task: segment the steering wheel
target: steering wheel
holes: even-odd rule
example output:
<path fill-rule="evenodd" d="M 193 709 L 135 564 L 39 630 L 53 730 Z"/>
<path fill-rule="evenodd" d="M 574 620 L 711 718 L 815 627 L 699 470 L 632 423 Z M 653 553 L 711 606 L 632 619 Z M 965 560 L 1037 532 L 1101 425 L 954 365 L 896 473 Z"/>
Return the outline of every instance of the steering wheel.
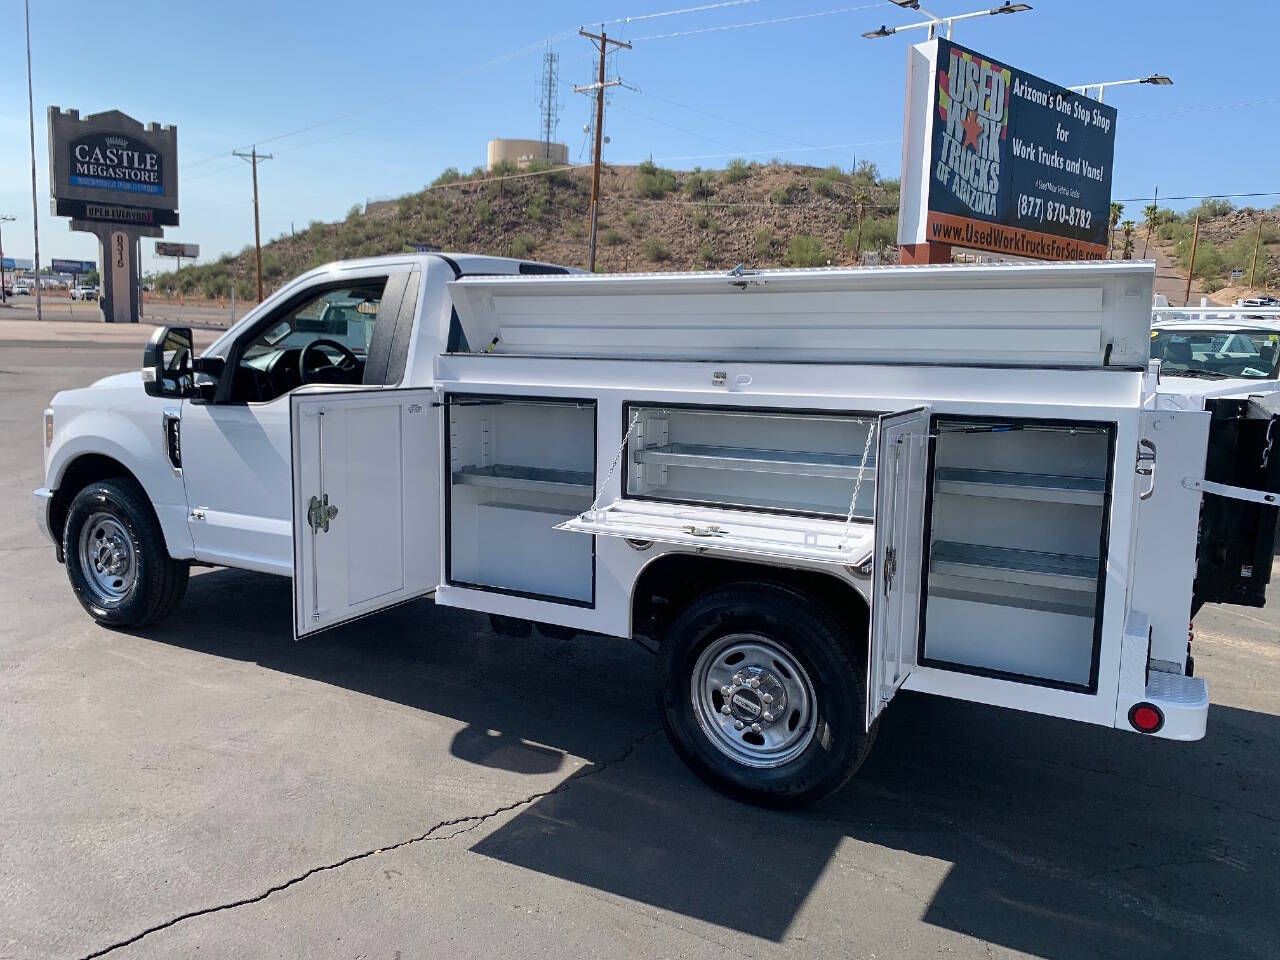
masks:
<path fill-rule="evenodd" d="M 324 376 L 336 370 L 348 375 L 359 370 L 360 362 L 354 353 L 342 344 L 331 339 L 320 338 L 312 341 L 305 346 L 299 356 L 299 375 L 303 384 L 317 383 L 346 382 L 328 379 Z M 328 347 L 339 354 L 339 361 L 335 363 L 327 357 L 317 353 L 317 348 Z M 323 366 L 316 365 L 313 370 L 313 364 L 317 356 L 321 356 L 325 362 Z"/>

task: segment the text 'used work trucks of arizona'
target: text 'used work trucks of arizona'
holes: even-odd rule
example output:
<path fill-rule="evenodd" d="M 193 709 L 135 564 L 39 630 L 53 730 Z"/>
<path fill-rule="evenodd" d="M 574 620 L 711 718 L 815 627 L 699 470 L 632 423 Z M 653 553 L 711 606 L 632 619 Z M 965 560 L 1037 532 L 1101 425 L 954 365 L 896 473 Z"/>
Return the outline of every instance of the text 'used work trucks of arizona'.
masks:
<path fill-rule="evenodd" d="M 148 347 L 143 369 L 58 394 L 44 416 L 46 487 L 36 492 L 37 521 L 54 541 L 80 603 L 102 624 L 129 628 L 161 618 L 180 601 L 191 563 L 230 566 L 293 577 L 295 635 L 303 637 L 416 597 L 487 613 L 500 631 L 649 637 L 658 641 L 656 699 L 673 746 L 698 774 L 725 792 L 763 805 L 790 806 L 829 794 L 856 771 L 896 690 L 909 689 L 1188 741 L 1204 736 L 1209 698 L 1189 651 L 1188 622 L 1205 601 L 1261 605 L 1270 570 L 1278 480 L 1270 393 L 1215 395 L 1208 381 L 1164 381 L 1149 354 L 1153 266 L 1147 262 L 593 276 L 519 260 L 432 254 L 335 263 L 292 281 L 194 358 L 189 329 L 162 328 Z"/>

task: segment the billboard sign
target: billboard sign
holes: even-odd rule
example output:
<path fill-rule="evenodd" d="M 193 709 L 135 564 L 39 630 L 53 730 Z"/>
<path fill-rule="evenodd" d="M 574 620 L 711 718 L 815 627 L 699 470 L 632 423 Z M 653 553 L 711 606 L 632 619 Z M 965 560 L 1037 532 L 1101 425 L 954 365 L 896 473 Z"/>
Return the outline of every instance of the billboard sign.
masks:
<path fill-rule="evenodd" d="M 57 201 L 78 201 L 98 205 L 98 213 L 120 210 L 124 224 L 137 222 L 127 208 L 142 208 L 176 213 L 178 209 L 177 168 L 177 127 L 141 123 L 120 111 L 112 110 L 81 118 L 78 111 L 51 106 L 48 110 L 51 196 Z M 100 216 L 79 219 L 106 219 Z"/>
<path fill-rule="evenodd" d="M 70 260 L 53 258 L 49 266 L 54 273 L 63 274 L 83 274 L 88 273 L 96 269 L 96 261 Z"/>
<path fill-rule="evenodd" d="M 199 255 L 199 245 L 192 243 L 183 243 L 156 241 L 155 246 L 155 255 L 159 257 L 174 257 L 186 259 L 196 259 Z"/>
<path fill-rule="evenodd" d="M 904 245 L 930 242 L 1038 259 L 1101 259 L 1106 253 L 1116 119 L 1114 108 L 940 38 L 910 48 L 899 239 Z"/>

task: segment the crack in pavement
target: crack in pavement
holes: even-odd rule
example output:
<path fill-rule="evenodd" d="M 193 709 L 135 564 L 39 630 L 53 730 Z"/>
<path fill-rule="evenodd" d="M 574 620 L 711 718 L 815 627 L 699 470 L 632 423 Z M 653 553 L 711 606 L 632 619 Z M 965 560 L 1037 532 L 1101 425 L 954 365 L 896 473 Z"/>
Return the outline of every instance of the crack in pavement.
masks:
<path fill-rule="evenodd" d="M 353 854 L 332 862 L 313 867 L 298 875 L 274 885 L 255 895 L 183 913 L 149 927 L 129 937 L 84 955 L 78 960 L 94 960 L 121 948 L 135 944 L 144 938 L 188 920 L 264 901 L 273 894 L 294 886 L 319 873 L 334 870 L 354 862 L 426 841 L 446 841 L 477 828 L 487 820 L 562 792 L 578 782 L 601 773 L 630 759 L 641 743 L 661 732 L 660 727 L 634 737 L 618 757 L 576 772 L 555 786 L 485 812 L 438 821 L 420 834 L 394 843 Z M 463 828 L 441 836 L 434 836 L 438 830 L 466 824 Z"/>

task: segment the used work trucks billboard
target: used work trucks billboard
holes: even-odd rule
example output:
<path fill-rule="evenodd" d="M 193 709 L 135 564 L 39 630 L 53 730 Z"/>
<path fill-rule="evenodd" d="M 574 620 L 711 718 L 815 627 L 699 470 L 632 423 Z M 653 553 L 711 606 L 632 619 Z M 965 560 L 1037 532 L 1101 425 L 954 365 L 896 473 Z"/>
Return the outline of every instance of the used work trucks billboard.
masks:
<path fill-rule="evenodd" d="M 911 48 L 909 58 L 899 238 L 901 244 L 940 243 L 1038 259 L 1101 259 L 1106 253 L 1116 109 L 939 37 Z"/>

